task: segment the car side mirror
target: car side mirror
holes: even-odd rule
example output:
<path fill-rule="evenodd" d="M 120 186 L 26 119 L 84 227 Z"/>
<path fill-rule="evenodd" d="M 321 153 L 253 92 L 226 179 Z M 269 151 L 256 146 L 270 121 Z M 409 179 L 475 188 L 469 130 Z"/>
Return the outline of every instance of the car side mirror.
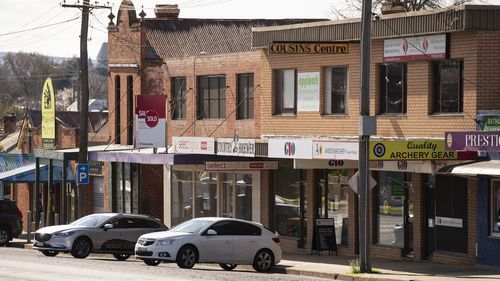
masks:
<path fill-rule="evenodd" d="M 215 230 L 211 229 L 209 229 L 206 234 L 208 235 L 206 236 L 210 236 L 217 235 L 217 232 Z"/>
<path fill-rule="evenodd" d="M 113 225 L 108 223 L 109 224 L 105 224 L 104 227 L 104 231 L 108 231 L 106 230 L 111 229 L 113 228 Z"/>

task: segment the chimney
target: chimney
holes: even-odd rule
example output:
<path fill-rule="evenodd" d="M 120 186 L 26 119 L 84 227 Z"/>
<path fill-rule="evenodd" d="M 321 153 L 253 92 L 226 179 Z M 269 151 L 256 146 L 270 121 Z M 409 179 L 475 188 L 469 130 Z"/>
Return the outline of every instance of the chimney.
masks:
<path fill-rule="evenodd" d="M 155 8 L 155 10 L 156 18 L 161 19 L 175 20 L 178 19 L 178 18 L 180 11 L 177 4 L 157 4 Z"/>
<path fill-rule="evenodd" d="M 3 122 L 4 134 L 6 135 L 15 132 L 17 128 L 16 123 L 17 123 L 17 119 L 15 115 L 11 114 L 13 115 L 3 117 Z"/>
<path fill-rule="evenodd" d="M 383 2 L 381 8 L 381 14 L 384 15 L 390 14 L 401 13 L 406 11 L 404 4 L 401 1 L 397 0 L 387 0 Z"/>

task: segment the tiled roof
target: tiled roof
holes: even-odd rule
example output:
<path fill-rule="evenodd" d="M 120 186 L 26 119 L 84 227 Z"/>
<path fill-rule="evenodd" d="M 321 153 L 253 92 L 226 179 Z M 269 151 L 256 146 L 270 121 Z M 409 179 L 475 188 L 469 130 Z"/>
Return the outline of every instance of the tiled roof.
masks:
<path fill-rule="evenodd" d="M 80 112 L 60 111 L 56 111 L 56 121 L 58 125 L 67 128 L 80 128 L 80 123 L 79 117 Z M 98 132 L 108 121 L 108 112 L 89 112 L 89 132 L 94 133 Z M 30 110 L 28 113 L 32 124 L 34 128 L 38 128 L 41 124 L 42 116 L 41 111 L 37 110 Z"/>
<path fill-rule="evenodd" d="M 146 58 L 151 59 L 155 59 L 180 58 L 198 55 L 203 52 L 209 55 L 251 51 L 252 49 L 252 27 L 259 27 L 272 26 L 319 21 L 325 21 L 320 19 L 208 19 L 198 19 L 182 18 L 177 20 L 149 19 L 145 19 L 146 33 L 149 44 L 145 53 Z"/>

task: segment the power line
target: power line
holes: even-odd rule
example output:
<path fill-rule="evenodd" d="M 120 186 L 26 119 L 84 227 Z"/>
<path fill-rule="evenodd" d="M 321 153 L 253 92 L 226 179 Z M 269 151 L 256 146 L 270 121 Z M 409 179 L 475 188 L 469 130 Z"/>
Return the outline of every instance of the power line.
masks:
<path fill-rule="evenodd" d="M 11 32 L 0 34 L 0 36 L 5 36 L 22 33 L 35 30 L 42 29 L 44 28 L 53 26 L 69 22 L 74 21 L 80 18 L 81 17 L 77 17 L 70 19 L 59 22 L 54 23 L 40 26 L 32 28 L 21 30 Z"/>

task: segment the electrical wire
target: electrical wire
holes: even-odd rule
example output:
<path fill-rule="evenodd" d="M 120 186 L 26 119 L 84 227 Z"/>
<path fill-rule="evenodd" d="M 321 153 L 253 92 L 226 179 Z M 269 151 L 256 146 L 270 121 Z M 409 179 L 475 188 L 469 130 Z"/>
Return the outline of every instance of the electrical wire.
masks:
<path fill-rule="evenodd" d="M 27 29 L 9 32 L 0 34 L 0 36 L 7 36 L 22 33 L 32 31 L 49 27 L 65 23 L 69 22 L 74 21 L 80 18 L 81 17 L 74 17 L 76 18 L 69 19 L 62 21 L 50 24 L 40 26 Z"/>

